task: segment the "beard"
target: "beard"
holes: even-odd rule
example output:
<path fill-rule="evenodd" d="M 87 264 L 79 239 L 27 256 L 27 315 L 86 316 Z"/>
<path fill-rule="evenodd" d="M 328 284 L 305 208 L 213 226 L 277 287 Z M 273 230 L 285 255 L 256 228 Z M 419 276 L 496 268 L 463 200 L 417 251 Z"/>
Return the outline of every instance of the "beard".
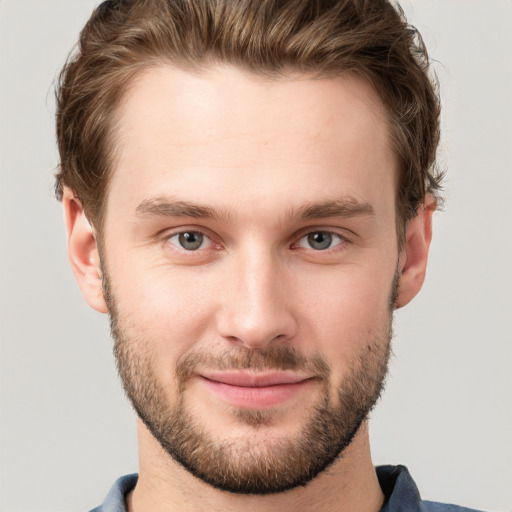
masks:
<path fill-rule="evenodd" d="M 171 403 L 165 388 L 155 374 L 150 341 L 142 338 L 130 331 L 117 308 L 108 277 L 104 272 L 103 276 L 105 296 L 109 309 L 116 362 L 125 392 L 141 420 L 168 455 L 193 475 L 215 488 L 238 494 L 267 494 L 281 492 L 307 484 L 339 458 L 350 444 L 380 397 L 387 372 L 392 334 L 392 306 L 386 320 L 372 339 L 363 343 L 362 349 L 352 362 L 341 383 L 334 389 L 329 379 L 331 372 L 329 364 L 321 355 L 305 356 L 288 344 L 272 344 L 264 350 L 235 347 L 223 353 L 214 354 L 203 351 L 189 352 L 177 361 L 174 376 L 177 383 L 177 399 Z M 304 371 L 313 376 L 321 388 L 316 402 L 307 409 L 303 423 L 295 436 L 269 439 L 264 444 L 255 440 L 255 436 L 250 434 L 223 439 L 210 432 L 193 414 L 193 409 L 186 399 L 187 384 L 199 369 L 231 370 L 244 369 L 256 371 L 269 370 L 287 370 Z M 233 408 L 232 413 L 239 423 L 256 431 L 277 422 L 275 411 Z M 396 299 L 398 278 L 395 276 L 390 297 L 391 305 Z"/>

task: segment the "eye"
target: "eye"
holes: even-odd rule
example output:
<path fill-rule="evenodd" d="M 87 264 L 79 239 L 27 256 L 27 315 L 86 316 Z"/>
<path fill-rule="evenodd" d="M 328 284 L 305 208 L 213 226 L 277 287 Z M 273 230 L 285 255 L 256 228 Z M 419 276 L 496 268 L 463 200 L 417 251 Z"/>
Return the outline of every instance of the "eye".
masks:
<path fill-rule="evenodd" d="M 302 248 L 309 249 L 313 249 L 317 251 L 321 251 L 329 249 L 338 245 L 343 242 L 343 238 L 338 234 L 326 231 L 316 231 L 308 234 L 300 239 L 297 245 Z"/>
<path fill-rule="evenodd" d="M 207 236 L 200 232 L 194 231 L 186 231 L 175 234 L 167 239 L 173 245 L 179 248 L 188 251 L 196 251 L 200 249 L 205 249 L 211 246 L 212 242 Z"/>

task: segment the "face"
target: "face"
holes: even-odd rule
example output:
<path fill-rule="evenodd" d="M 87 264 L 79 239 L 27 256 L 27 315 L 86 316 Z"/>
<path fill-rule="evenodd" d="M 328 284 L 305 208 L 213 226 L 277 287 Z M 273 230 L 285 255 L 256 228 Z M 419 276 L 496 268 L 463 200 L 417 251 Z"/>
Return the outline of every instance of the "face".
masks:
<path fill-rule="evenodd" d="M 373 89 L 355 76 L 328 79 L 294 76 L 268 82 L 229 68 L 212 68 L 196 76 L 167 66 L 146 71 L 134 85 L 121 106 L 117 122 L 119 151 L 108 194 L 102 248 L 102 267 L 107 302 L 111 316 L 118 364 L 125 388 L 144 424 L 172 458 L 207 483 L 232 492 L 253 493 L 278 492 L 307 482 L 332 463 L 350 442 L 379 396 L 386 370 L 399 262 L 395 224 L 395 162 L 390 149 L 384 110 Z"/>

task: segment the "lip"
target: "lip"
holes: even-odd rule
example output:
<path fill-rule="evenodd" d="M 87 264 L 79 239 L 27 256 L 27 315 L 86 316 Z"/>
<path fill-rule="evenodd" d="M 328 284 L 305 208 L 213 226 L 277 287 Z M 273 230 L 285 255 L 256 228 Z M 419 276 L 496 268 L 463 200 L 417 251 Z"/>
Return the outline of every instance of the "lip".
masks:
<path fill-rule="evenodd" d="M 224 401 L 234 406 L 250 409 L 265 409 L 282 405 L 295 397 L 298 393 L 312 382 L 313 377 L 290 372 L 244 372 L 237 371 L 233 372 L 204 372 L 200 374 L 201 380 L 207 388 Z"/>

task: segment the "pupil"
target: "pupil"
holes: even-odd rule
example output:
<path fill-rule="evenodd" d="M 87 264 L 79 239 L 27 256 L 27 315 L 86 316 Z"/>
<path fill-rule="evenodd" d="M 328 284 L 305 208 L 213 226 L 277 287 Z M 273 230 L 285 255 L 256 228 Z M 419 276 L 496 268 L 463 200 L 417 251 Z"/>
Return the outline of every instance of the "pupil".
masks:
<path fill-rule="evenodd" d="M 332 235 L 326 232 L 316 232 L 308 235 L 308 241 L 311 247 L 316 250 L 323 250 L 329 248 L 332 242 Z"/>
<path fill-rule="evenodd" d="M 191 232 L 186 232 L 179 235 L 179 242 L 182 247 L 188 250 L 193 250 L 198 249 L 202 245 L 203 239 L 203 235 L 199 233 Z"/>

